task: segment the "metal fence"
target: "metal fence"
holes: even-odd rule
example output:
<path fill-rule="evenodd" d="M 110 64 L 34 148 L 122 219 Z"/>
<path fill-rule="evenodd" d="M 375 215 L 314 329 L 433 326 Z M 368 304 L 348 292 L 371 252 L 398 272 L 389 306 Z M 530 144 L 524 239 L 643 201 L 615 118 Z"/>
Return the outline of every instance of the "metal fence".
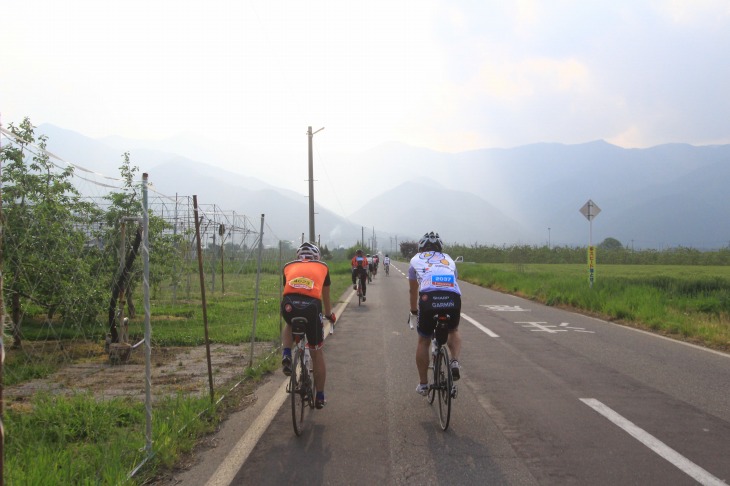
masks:
<path fill-rule="evenodd" d="M 32 460 L 21 454 L 5 455 L 9 448 L 23 449 L 12 437 L 25 437 L 23 417 L 33 415 L 38 397 L 51 396 L 58 400 L 81 395 L 99 402 L 120 400 L 145 404 L 143 451 L 130 463 L 129 476 L 134 476 L 155 454 L 153 419 L 158 403 L 179 395 L 203 397 L 213 406 L 246 377 L 245 370 L 278 349 L 281 326 L 278 305 L 281 289 L 281 265 L 294 257 L 294 250 L 272 233 L 263 216 L 255 218 L 208 203 L 198 205 L 195 196 L 168 196 L 151 191 L 147 173 L 137 188 L 143 197 L 142 212 L 119 219 L 113 228 L 101 221 L 111 209 L 109 194 L 121 190 L 119 184 L 100 183 L 98 176 L 76 171 L 69 180 L 102 213 L 76 220 L 62 231 L 84 236 L 70 246 L 67 240 L 61 254 L 56 241 L 40 232 L 56 231 L 53 213 L 47 221 L 37 221 L 41 211 L 15 234 L 5 234 L 9 227 L 2 227 L 4 248 L 0 255 L 2 300 L 4 304 L 5 343 L 0 338 L 0 433 L 0 481 L 21 482 L 35 465 Z M 35 154 L 43 154 L 42 147 L 32 146 Z M 111 258 L 115 265 L 103 264 Z"/>

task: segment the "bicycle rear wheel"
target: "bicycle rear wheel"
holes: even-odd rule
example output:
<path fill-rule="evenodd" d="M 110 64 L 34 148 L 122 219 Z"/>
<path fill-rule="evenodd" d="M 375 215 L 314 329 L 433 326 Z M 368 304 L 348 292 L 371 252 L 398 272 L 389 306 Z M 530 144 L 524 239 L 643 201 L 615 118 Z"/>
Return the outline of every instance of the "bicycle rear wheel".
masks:
<path fill-rule="evenodd" d="M 448 349 L 446 346 L 441 346 L 438 352 L 437 358 L 438 366 L 438 373 L 435 373 L 435 376 L 438 381 L 439 409 L 440 424 L 443 431 L 447 430 L 450 420 L 451 410 L 453 379 L 450 364 Z"/>
<path fill-rule="evenodd" d="M 302 380 L 303 374 L 307 372 L 304 365 L 304 353 L 297 345 L 294 349 L 292 364 L 292 372 L 290 378 L 290 388 L 291 398 L 292 416 L 294 431 L 297 436 L 301 435 L 303 429 L 304 413 L 306 405 L 306 385 L 305 380 Z"/>
<path fill-rule="evenodd" d="M 360 282 L 358 282 L 357 290 L 358 300 L 358 305 L 360 306 L 362 302 L 362 286 Z"/>

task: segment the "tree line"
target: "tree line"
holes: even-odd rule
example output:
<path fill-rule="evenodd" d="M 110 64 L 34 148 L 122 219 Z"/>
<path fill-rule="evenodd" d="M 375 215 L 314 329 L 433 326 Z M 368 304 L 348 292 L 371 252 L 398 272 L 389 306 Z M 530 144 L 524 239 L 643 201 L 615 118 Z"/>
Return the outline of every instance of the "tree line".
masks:
<path fill-rule="evenodd" d="M 587 260 L 587 246 L 532 246 L 528 245 L 494 246 L 475 245 L 469 246 L 455 245 L 447 247 L 446 251 L 453 257 L 463 256 L 464 261 L 483 263 L 552 264 L 585 264 Z M 596 262 L 604 264 L 670 265 L 695 265 L 718 266 L 730 265 L 730 246 L 718 250 L 706 251 L 685 247 L 679 247 L 660 250 L 653 249 L 633 250 L 629 248 L 600 244 L 596 248 Z"/>
<path fill-rule="evenodd" d="M 474 245 L 446 244 L 444 249 L 452 258 L 463 257 L 464 262 L 486 263 L 545 264 L 583 264 L 587 262 L 588 250 L 586 246 L 552 246 L 520 245 L 504 246 L 472 244 Z M 718 266 L 730 265 L 730 246 L 716 250 L 704 251 L 683 246 L 659 250 L 654 249 L 634 250 L 623 246 L 616 238 L 608 237 L 596 246 L 596 261 L 605 264 L 683 265 L 695 265 Z M 400 252 L 404 258 L 409 259 L 416 255 L 418 243 L 414 241 L 401 241 Z"/>

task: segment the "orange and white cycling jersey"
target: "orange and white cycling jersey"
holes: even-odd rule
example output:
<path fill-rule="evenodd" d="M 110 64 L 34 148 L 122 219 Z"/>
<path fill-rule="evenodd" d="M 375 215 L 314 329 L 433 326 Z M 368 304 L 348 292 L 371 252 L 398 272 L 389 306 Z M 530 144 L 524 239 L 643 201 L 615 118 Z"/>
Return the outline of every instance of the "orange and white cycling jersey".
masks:
<path fill-rule="evenodd" d="M 283 269 L 284 279 L 284 286 L 283 295 L 292 294 L 298 294 L 320 299 L 322 298 L 322 287 L 330 285 L 330 278 L 328 266 L 324 262 L 311 260 L 297 260 L 286 264 Z"/>

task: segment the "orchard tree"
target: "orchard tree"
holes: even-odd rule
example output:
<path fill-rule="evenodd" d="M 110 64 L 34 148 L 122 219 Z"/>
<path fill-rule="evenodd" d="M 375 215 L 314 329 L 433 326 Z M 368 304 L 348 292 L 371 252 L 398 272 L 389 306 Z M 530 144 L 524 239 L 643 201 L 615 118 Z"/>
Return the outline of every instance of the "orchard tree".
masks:
<path fill-rule="evenodd" d="M 404 241 L 400 243 L 400 250 L 401 254 L 405 259 L 410 260 L 414 256 L 415 256 L 418 251 L 418 243 L 414 241 Z"/>
<path fill-rule="evenodd" d="M 141 242 L 143 238 L 141 220 L 143 209 L 140 192 L 141 187 L 136 176 L 140 168 L 131 165 L 129 151 L 122 154 L 122 164 L 119 168 L 123 184 L 121 191 L 113 192 L 104 197 L 111 202 L 105 215 L 106 230 L 105 247 L 106 273 L 112 275 L 113 279 L 108 310 L 108 325 L 113 342 L 119 342 L 116 327 L 117 301 L 126 302 L 130 318 L 135 318 L 136 310 L 132 296 L 134 287 L 141 278 L 138 261 Z M 171 279 L 174 284 L 178 283 L 184 269 L 181 256 L 185 243 L 185 235 L 181 234 L 175 235 L 171 224 L 152 214 L 148 207 L 149 217 L 150 272 L 155 277 L 150 283 L 153 289 L 158 290 L 162 280 Z M 124 267 L 119 263 L 120 253 L 124 251 Z"/>
<path fill-rule="evenodd" d="M 601 242 L 598 246 L 599 249 L 606 250 L 622 250 L 623 246 L 620 241 L 612 237 L 608 237 Z"/>
<path fill-rule="evenodd" d="M 321 259 L 324 260 L 331 260 L 332 258 L 332 254 L 330 250 L 326 244 L 325 243 L 324 247 L 320 248 L 321 252 Z"/>
<path fill-rule="evenodd" d="M 83 258 L 88 235 L 82 230 L 101 213 L 93 204 L 84 201 L 71 182 L 73 167 L 60 170 L 51 163 L 46 149 L 47 136 L 36 137 L 30 120 L 26 117 L 19 126 L 8 125 L 15 142 L 1 149 L 0 158 L 3 168 L 4 247 L 5 293 L 9 295 L 12 324 L 13 347 L 22 346 L 21 324 L 24 308 L 31 305 L 44 310 L 50 322 L 56 313 L 80 323 L 93 319 L 95 304 L 101 295 L 96 279 L 89 278 L 94 262 L 93 258 Z M 35 153 L 30 147 L 37 147 Z"/>

